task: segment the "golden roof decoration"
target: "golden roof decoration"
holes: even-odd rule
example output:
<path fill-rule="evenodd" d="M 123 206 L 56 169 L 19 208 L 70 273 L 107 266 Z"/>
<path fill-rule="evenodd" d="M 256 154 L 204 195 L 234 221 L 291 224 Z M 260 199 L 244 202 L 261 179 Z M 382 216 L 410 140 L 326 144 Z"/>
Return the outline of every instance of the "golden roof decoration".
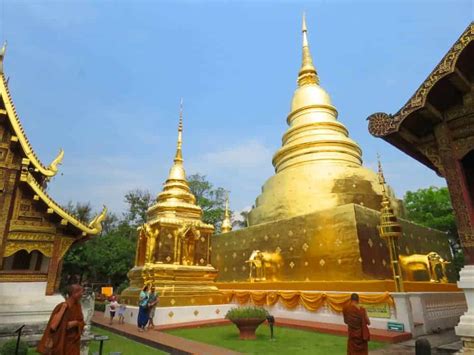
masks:
<path fill-rule="evenodd" d="M 107 211 L 106 205 L 104 206 L 102 211 L 90 221 L 87 225 L 77 219 L 77 218 L 66 211 L 61 207 L 47 194 L 29 171 L 23 169 L 20 180 L 26 183 L 40 199 L 43 202 L 56 214 L 83 232 L 83 236 L 90 235 L 96 235 L 102 232 L 102 223 L 106 217 Z"/>
<path fill-rule="evenodd" d="M 378 112 L 371 115 L 366 119 L 369 121 L 368 128 L 370 133 L 377 137 L 385 137 L 399 131 L 402 124 L 412 113 L 424 107 L 427 102 L 428 97 L 431 91 L 440 80 L 456 71 L 456 65 L 460 56 L 474 39 L 474 22 L 471 22 L 458 39 L 445 55 L 412 96 L 395 114 L 388 114 L 384 112 Z"/>
<path fill-rule="evenodd" d="M 2 98 L 5 105 L 5 112 L 3 112 L 8 118 L 17 138 L 20 143 L 24 153 L 29 160 L 33 165 L 36 171 L 48 178 L 52 177 L 57 174 L 59 164 L 61 164 L 65 152 L 61 149 L 58 155 L 48 167 L 44 166 L 40 161 L 33 149 L 24 131 L 9 91 L 8 85 L 3 68 L 3 62 L 6 51 L 6 41 L 5 43 L 0 51 L 0 97 Z"/>

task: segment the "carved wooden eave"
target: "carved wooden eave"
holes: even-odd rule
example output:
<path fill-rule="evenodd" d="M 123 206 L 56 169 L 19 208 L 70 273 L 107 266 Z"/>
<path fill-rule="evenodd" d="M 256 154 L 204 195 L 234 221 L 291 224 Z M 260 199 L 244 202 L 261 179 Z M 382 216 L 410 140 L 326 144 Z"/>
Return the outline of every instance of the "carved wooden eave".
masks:
<path fill-rule="evenodd" d="M 47 167 L 40 161 L 32 147 L 26 135 L 22 126 L 12 99 L 9 90 L 7 80 L 3 72 L 0 71 L 0 119 L 7 118 L 12 128 L 13 128 L 15 140 L 19 142 L 22 150 L 25 156 L 31 163 L 35 172 L 38 172 L 47 178 L 53 177 L 58 172 L 58 166 L 61 162 L 65 152 L 61 149 L 57 157 Z M 2 100 L 4 106 L 2 108 Z"/>
<path fill-rule="evenodd" d="M 465 117 L 472 114 L 473 108 L 474 48 L 474 23 L 470 23 L 466 29 L 440 62 L 403 107 L 393 115 L 382 112 L 375 113 L 368 117 L 368 127 L 370 134 L 383 139 L 441 175 L 444 175 L 442 164 L 439 164 L 434 129 L 438 123 Z M 463 154 L 461 146 L 459 155 Z"/>
<path fill-rule="evenodd" d="M 28 185 L 32 190 L 36 197 L 47 206 L 47 210 L 53 214 L 59 216 L 58 220 L 62 226 L 70 225 L 77 230 L 77 234 L 80 240 L 81 239 L 99 234 L 102 230 L 102 223 L 106 216 L 107 209 L 104 205 L 102 212 L 93 218 L 89 224 L 85 224 L 59 206 L 43 189 L 39 183 L 37 182 L 32 174 L 26 170 L 23 170 L 21 174 L 20 180 Z"/>

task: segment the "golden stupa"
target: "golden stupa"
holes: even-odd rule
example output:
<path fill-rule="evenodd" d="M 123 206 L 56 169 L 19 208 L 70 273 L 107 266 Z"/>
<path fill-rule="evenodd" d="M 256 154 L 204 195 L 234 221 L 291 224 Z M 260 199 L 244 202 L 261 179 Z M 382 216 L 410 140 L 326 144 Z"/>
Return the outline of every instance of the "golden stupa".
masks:
<path fill-rule="evenodd" d="M 291 103 L 291 110 L 287 118 L 288 128 L 282 139 L 282 147 L 272 156 L 276 174 L 265 183 L 253 209 L 249 212 L 249 224 L 254 225 L 323 210 L 350 203 L 354 203 L 373 209 L 379 209 L 382 191 L 375 172 L 362 166 L 362 151 L 356 142 L 349 138 L 347 129 L 337 118 L 338 113 L 329 95 L 320 85 L 320 81 L 311 56 L 308 40 L 306 22 L 304 18 L 302 32 L 303 37 L 302 62 L 297 81 L 298 85 Z M 393 199 L 392 204 L 399 213 L 399 202 Z"/>
<path fill-rule="evenodd" d="M 380 208 L 383 198 L 387 198 L 395 214 L 403 218 L 401 202 L 396 199 L 391 189 L 380 183 L 377 173 L 362 166 L 362 151 L 356 142 L 349 138 L 347 129 L 337 118 L 337 111 L 329 95 L 320 85 L 320 81 L 310 53 L 306 22 L 303 16 L 302 37 L 302 62 L 287 121 L 289 128 L 283 135 L 282 146 L 272 158 L 276 173 L 267 180 L 248 217 L 250 227 L 212 236 L 213 264 L 219 271 L 218 284 L 221 289 L 261 289 L 381 291 L 395 291 L 389 250 L 385 241 L 381 238 L 377 227 L 380 223 Z M 414 254 L 425 255 L 434 252 L 445 260 L 452 259 L 446 235 L 399 218 L 403 234 L 398 241 L 397 249 L 401 258 Z M 423 291 L 433 286 L 427 269 L 410 273 L 407 284 L 414 281 L 426 281 Z M 439 287 L 449 288 L 447 284 Z"/>
<path fill-rule="evenodd" d="M 182 134 L 183 128 L 182 103 L 181 105 L 178 132 L 177 148 L 174 161 L 162 191 L 157 196 L 156 203 L 147 210 L 147 222 L 138 229 L 139 234 L 137 242 L 135 265 L 129 272 L 130 286 L 120 294 L 126 303 L 137 305 L 139 292 L 145 284 L 155 287 L 160 295 L 160 306 L 171 306 L 217 304 L 225 302 L 224 297 L 214 284 L 214 280 L 217 276 L 217 270 L 210 264 L 210 239 L 215 227 L 202 221 L 202 209 L 196 203 L 196 199 L 189 187 L 184 169 L 182 153 Z"/>

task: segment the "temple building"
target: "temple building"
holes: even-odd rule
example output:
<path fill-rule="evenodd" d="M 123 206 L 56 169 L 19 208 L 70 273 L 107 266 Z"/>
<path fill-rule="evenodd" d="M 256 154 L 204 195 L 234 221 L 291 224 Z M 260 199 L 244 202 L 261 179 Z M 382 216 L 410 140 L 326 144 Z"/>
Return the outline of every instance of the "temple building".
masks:
<path fill-rule="evenodd" d="M 100 233 L 102 229 L 101 223 L 106 216 L 106 208 L 89 223 L 82 222 L 69 213 L 52 199 L 46 191 L 47 185 L 56 174 L 65 152 L 61 149 L 58 155 L 47 167 L 40 161 L 27 138 L 12 100 L 3 68 L 6 46 L 4 45 L 0 53 L 0 231 L 0 334 L 11 332 L 15 327 L 26 323 L 29 328 L 44 326 L 54 306 L 63 300 L 62 296 L 56 294 L 59 284 L 63 257 L 73 244 Z"/>
<path fill-rule="evenodd" d="M 178 129 L 177 147 L 174 161 L 162 191 L 158 194 L 155 204 L 151 206 L 147 212 L 147 222 L 138 229 L 139 234 L 136 251 L 135 266 L 128 274 L 130 281 L 130 287 L 123 291 L 121 295 L 123 301 L 136 306 L 140 290 L 146 285 L 154 286 L 160 294 L 160 306 L 206 305 L 224 303 L 223 294 L 215 286 L 214 281 L 217 276 L 217 271 L 211 264 L 211 237 L 215 226 L 202 222 L 202 208 L 196 204 L 196 199 L 191 191 L 187 180 L 183 162 L 182 149 L 182 134 L 183 128 L 181 107 Z"/>
<path fill-rule="evenodd" d="M 394 114 L 380 112 L 372 114 L 369 118 L 369 130 L 372 135 L 383 139 L 426 166 L 438 175 L 445 178 L 450 194 L 458 229 L 459 238 L 464 252 L 466 266 L 461 270 L 459 287 L 464 288 L 470 309 L 461 319 L 461 323 L 456 330 L 459 335 L 465 338 L 465 348 L 474 349 L 474 83 L 474 25 L 471 23 L 405 105 Z"/>
<path fill-rule="evenodd" d="M 283 135 L 282 146 L 272 158 L 276 173 L 268 179 L 249 214 L 249 228 L 212 236 L 213 264 L 219 271 L 218 281 L 220 289 L 285 289 L 373 291 L 396 291 L 389 250 L 378 229 L 382 203 L 386 198 L 404 233 L 399 239 L 397 249 L 404 262 L 405 289 L 422 291 L 433 290 L 457 290 L 450 261 L 452 256 L 447 238 L 444 233 L 420 226 L 403 219 L 403 206 L 387 185 L 381 184 L 378 174 L 362 165 L 362 152 L 358 144 L 349 137 L 346 127 L 337 118 L 337 111 L 330 96 L 322 86 L 310 52 L 307 27 L 303 18 L 302 37 L 302 62 L 287 121 L 289 128 Z M 431 257 L 444 261 L 446 275 L 431 273 L 429 263 L 419 263 Z M 256 270 L 263 264 L 262 270 Z"/>

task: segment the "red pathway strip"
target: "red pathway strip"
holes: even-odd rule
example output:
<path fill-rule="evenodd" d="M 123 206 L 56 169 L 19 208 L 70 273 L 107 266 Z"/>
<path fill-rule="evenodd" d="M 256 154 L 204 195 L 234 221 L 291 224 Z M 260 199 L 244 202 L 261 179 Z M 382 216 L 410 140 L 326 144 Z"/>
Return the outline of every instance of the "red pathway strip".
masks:
<path fill-rule="evenodd" d="M 162 332 L 158 330 L 152 330 L 144 332 L 139 332 L 136 326 L 128 324 L 123 324 L 119 325 L 115 322 L 113 326 L 109 325 L 109 319 L 104 317 L 104 313 L 95 311 L 92 321 L 93 324 L 102 328 L 134 340 L 173 354 L 186 354 L 219 355 L 238 355 L 240 353 L 227 349 L 186 339 Z"/>
<path fill-rule="evenodd" d="M 326 323 L 309 321 L 298 320 L 282 318 L 276 318 L 276 325 L 306 330 L 315 331 L 336 335 L 347 336 L 347 326 L 343 325 Z M 396 343 L 408 340 L 412 338 L 412 334 L 405 332 L 397 332 L 379 329 L 375 329 L 371 328 L 370 330 L 371 340 L 392 343 Z"/>

